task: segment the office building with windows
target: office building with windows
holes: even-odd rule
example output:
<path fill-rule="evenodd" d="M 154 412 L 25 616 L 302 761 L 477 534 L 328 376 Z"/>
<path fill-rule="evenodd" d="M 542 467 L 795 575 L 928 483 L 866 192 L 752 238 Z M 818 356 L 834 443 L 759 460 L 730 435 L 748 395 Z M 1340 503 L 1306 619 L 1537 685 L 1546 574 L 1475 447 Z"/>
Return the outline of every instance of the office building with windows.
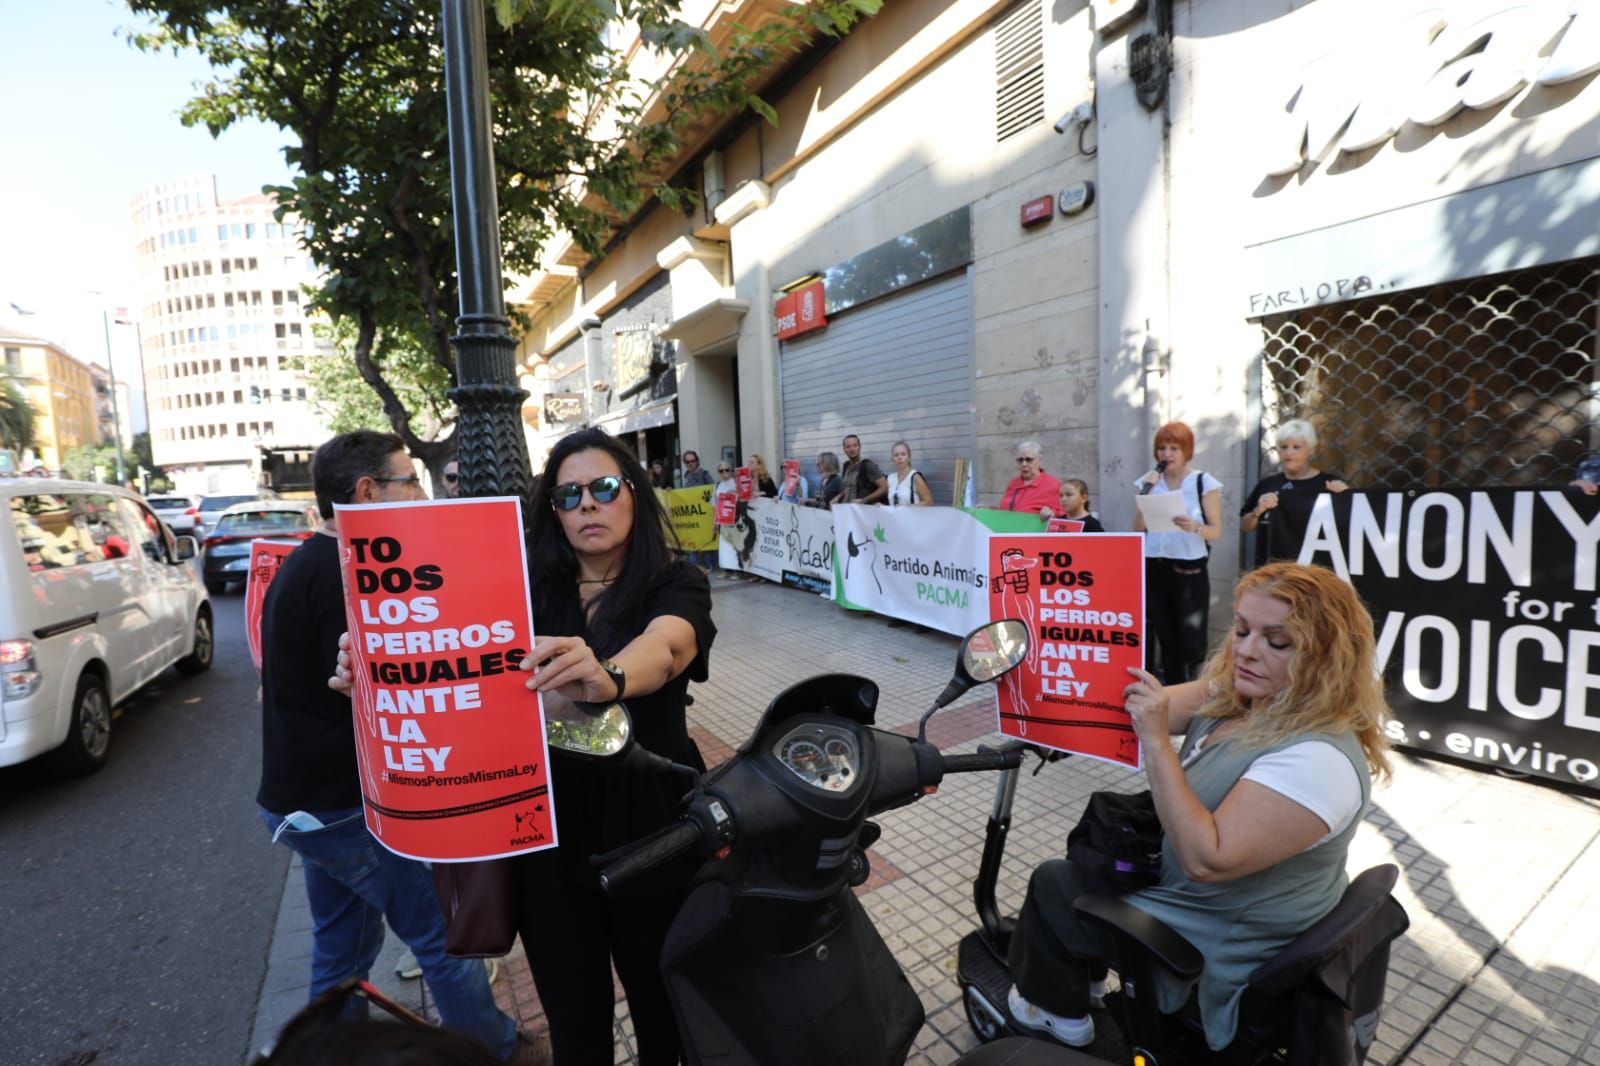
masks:
<path fill-rule="evenodd" d="M 300 226 L 292 219 L 277 220 L 275 200 L 265 194 L 220 200 L 213 175 L 176 180 L 143 190 L 132 202 L 142 352 L 153 458 L 180 491 L 195 494 L 251 490 L 271 480 L 271 470 L 296 464 L 330 433 L 308 400 L 307 362 L 332 350 L 315 336 L 303 287 L 314 280 L 313 266 L 299 245 Z"/>

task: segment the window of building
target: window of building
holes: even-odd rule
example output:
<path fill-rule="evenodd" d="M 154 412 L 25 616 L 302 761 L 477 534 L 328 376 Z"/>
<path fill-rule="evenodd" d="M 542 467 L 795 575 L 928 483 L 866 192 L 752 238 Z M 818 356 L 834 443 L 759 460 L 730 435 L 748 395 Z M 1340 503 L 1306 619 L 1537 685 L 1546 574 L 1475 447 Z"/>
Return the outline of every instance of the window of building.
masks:
<path fill-rule="evenodd" d="M 254 239 L 256 235 L 256 224 L 252 223 L 247 223 L 245 226 L 245 234 L 247 239 Z"/>

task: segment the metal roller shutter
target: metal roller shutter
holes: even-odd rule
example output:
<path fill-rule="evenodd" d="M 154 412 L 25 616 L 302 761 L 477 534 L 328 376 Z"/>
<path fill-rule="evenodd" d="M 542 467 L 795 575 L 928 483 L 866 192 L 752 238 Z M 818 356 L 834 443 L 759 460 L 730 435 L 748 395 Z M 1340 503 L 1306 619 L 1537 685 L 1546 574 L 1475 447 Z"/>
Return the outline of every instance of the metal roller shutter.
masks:
<path fill-rule="evenodd" d="M 1596 342 L 1600 308 L 1600 257 L 1391 293 L 1264 318 L 1259 391 L 1262 469 L 1276 468 L 1270 447 L 1278 425 L 1291 418 L 1308 418 L 1319 431 L 1319 466 L 1339 472 L 1359 487 L 1527 487 L 1565 484 L 1584 452 L 1600 449 L 1600 351 Z"/>
<path fill-rule="evenodd" d="M 926 476 L 938 504 L 950 504 L 955 460 L 974 456 L 973 395 L 973 331 L 970 276 L 966 270 L 836 315 L 820 333 L 782 343 L 780 351 L 781 413 L 785 456 L 801 458 L 803 474 L 814 483 L 814 458 L 824 450 L 841 454 L 842 436 L 854 432 L 862 438 L 864 455 L 890 471 L 889 451 L 894 441 L 904 439 L 911 447 L 914 466 Z"/>

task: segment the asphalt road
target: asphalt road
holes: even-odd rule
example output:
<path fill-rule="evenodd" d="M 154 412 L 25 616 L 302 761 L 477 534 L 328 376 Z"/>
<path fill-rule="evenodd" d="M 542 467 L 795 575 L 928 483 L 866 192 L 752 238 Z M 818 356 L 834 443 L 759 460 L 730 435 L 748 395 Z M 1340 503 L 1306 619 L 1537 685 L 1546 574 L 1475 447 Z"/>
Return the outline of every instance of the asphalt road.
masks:
<path fill-rule="evenodd" d="M 123 705 L 113 726 L 111 760 L 99 774 L 78 780 L 55 781 L 30 765 L 0 770 L 0 1061 L 18 1066 L 233 1065 L 244 1062 L 290 852 L 270 845 L 253 803 L 259 770 L 257 679 L 243 640 L 242 594 L 231 592 L 214 598 L 218 649 L 212 671 L 192 679 L 169 670 Z"/>

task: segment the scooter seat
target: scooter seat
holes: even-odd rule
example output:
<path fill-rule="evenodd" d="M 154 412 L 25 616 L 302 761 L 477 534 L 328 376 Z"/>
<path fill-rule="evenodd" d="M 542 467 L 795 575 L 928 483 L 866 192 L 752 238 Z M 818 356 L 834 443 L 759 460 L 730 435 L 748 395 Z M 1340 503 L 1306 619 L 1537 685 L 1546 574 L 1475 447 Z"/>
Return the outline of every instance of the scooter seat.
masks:
<path fill-rule="evenodd" d="M 1107 1066 L 1103 1060 L 1052 1041 L 1014 1037 L 1007 1037 L 980 1046 L 957 1060 L 957 1066 Z"/>

